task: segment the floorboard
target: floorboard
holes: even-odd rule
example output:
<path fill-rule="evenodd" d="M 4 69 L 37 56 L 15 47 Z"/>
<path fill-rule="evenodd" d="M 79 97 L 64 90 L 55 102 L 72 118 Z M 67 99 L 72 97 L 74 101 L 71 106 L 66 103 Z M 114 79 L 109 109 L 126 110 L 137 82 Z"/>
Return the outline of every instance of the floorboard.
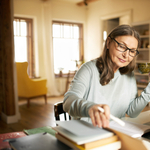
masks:
<path fill-rule="evenodd" d="M 48 97 L 48 102 L 46 106 L 45 102 L 43 98 L 38 98 L 31 100 L 29 109 L 27 106 L 27 101 L 25 100 L 19 100 L 19 110 L 21 117 L 21 119 L 16 123 L 7 124 L 1 120 L 0 121 L 0 134 L 5 133 L 11 132 L 22 131 L 25 129 L 29 129 L 41 127 L 46 126 L 55 126 L 54 119 L 54 103 L 58 102 L 63 101 L 63 96 L 59 96 L 61 97 Z"/>

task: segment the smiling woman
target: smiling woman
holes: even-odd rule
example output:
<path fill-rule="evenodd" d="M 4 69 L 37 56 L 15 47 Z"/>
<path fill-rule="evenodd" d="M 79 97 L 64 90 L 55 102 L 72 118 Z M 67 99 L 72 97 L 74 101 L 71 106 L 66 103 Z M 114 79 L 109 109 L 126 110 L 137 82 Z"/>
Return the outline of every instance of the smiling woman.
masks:
<path fill-rule="evenodd" d="M 135 58 L 138 53 L 137 49 L 138 49 L 140 41 L 139 34 L 133 28 L 128 25 L 120 25 L 113 29 L 108 36 L 105 43 L 102 54 L 98 58 L 85 63 L 80 68 L 77 72 L 71 84 L 69 89 L 66 93 L 64 97 L 64 102 L 63 107 L 66 112 L 75 119 L 81 119 L 90 122 L 95 126 L 104 127 L 109 127 L 110 114 L 116 117 L 120 118 L 125 117 L 126 114 L 131 117 L 136 117 L 144 108 L 148 104 L 150 95 L 150 83 L 138 98 L 137 93 L 137 87 L 136 82 L 133 71 L 135 66 Z M 102 107 L 104 109 L 104 113 L 99 111 L 99 107 Z"/>
<path fill-rule="evenodd" d="M 110 38 L 107 39 L 107 47 L 109 50 L 109 54 L 112 61 L 114 65 L 113 66 L 114 72 L 116 72 L 119 68 L 128 66 L 128 65 L 134 58 L 139 52 L 136 50 L 138 46 L 138 41 L 135 37 L 131 36 L 119 36 L 115 38 L 108 37 Z M 128 48 L 129 47 L 131 48 Z"/>

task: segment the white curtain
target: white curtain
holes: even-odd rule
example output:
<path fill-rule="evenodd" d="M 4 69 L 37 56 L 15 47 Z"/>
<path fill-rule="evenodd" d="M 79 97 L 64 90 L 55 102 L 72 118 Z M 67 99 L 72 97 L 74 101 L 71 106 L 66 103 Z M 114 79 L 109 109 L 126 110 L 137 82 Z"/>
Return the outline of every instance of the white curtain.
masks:
<path fill-rule="evenodd" d="M 50 2 L 48 3 L 43 3 L 42 8 L 42 15 L 43 21 L 42 19 L 43 27 L 42 25 L 43 35 L 43 49 L 45 70 L 46 74 L 47 82 L 48 92 L 48 96 L 57 96 L 61 95 L 60 91 L 59 93 L 56 87 L 56 83 L 54 73 L 53 64 L 53 60 L 52 43 L 52 32 L 51 28 L 52 26 L 51 19 L 52 21 L 51 16 L 51 6 Z"/>

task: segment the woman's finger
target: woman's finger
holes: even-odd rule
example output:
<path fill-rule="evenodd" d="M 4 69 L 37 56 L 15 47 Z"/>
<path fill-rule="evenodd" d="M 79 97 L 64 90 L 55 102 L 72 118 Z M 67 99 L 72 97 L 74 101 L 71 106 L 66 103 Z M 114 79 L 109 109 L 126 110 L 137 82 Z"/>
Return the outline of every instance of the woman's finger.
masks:
<path fill-rule="evenodd" d="M 89 111 L 89 115 L 91 119 L 93 126 L 96 126 L 96 123 L 94 114 L 93 109 L 90 109 Z"/>
<path fill-rule="evenodd" d="M 96 110 L 94 114 L 95 116 L 96 126 L 97 124 L 99 128 L 100 127 L 101 129 L 102 125 L 102 122 L 100 117 L 100 113 L 102 112 L 97 111 Z"/>
<path fill-rule="evenodd" d="M 103 105 L 104 113 L 107 119 L 109 120 L 110 118 L 110 109 L 108 105 Z"/>
<path fill-rule="evenodd" d="M 107 127 L 109 126 L 108 121 L 108 120 L 105 115 L 104 113 L 100 113 L 100 118 L 102 122 L 102 127 L 106 128 Z"/>

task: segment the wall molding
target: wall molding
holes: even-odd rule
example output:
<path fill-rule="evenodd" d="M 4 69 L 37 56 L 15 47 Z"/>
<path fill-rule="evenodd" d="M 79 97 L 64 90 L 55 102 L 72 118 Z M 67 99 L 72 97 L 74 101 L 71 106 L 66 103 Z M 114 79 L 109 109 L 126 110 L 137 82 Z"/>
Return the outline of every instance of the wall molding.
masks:
<path fill-rule="evenodd" d="M 131 18 L 132 21 L 132 9 L 129 10 L 127 10 L 118 12 L 105 15 L 100 18 L 102 20 L 108 20 L 109 19 L 118 18 L 122 16 L 129 15 Z"/>

